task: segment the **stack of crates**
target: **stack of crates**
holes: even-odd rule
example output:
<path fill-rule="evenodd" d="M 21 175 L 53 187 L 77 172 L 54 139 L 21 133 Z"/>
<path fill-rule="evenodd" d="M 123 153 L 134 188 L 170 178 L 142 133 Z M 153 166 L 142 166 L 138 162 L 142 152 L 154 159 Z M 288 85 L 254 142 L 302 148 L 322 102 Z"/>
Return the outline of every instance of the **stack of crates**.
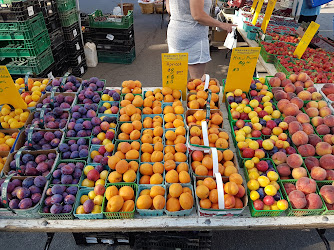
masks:
<path fill-rule="evenodd" d="M 134 61 L 136 56 L 135 51 L 135 45 L 133 23 L 133 11 L 129 11 L 123 16 L 114 16 L 110 14 L 103 15 L 101 10 L 96 10 L 95 12 L 89 15 L 89 35 L 88 39 L 95 43 L 97 49 L 98 57 L 98 61 L 102 63 L 109 63 L 130 64 Z"/>
<path fill-rule="evenodd" d="M 23 75 L 29 72 L 39 75 L 51 65 L 54 61 L 50 44 L 50 40 L 44 18 L 41 12 L 38 0 L 28 0 L 24 1 L 14 2 L 6 4 L 2 4 L 0 8 L 0 65 L 3 65 L 7 66 L 9 73 L 13 75 Z"/>
<path fill-rule="evenodd" d="M 51 48 L 54 59 L 54 63 L 47 69 L 43 75 L 45 77 L 50 73 L 55 76 L 62 76 L 68 69 L 67 60 L 67 54 L 65 46 L 65 42 L 57 7 L 57 4 L 55 0 L 40 0 L 39 2 L 41 10 L 43 14 L 44 18 L 51 42 Z"/>
<path fill-rule="evenodd" d="M 87 68 L 85 56 L 83 43 L 81 37 L 81 28 L 79 25 L 78 17 L 79 17 L 76 5 L 76 0 L 57 0 L 57 6 L 61 24 L 63 33 L 64 35 L 65 43 L 67 58 L 67 64 L 72 70 L 72 74 L 78 77 L 80 77 L 86 72 Z"/>

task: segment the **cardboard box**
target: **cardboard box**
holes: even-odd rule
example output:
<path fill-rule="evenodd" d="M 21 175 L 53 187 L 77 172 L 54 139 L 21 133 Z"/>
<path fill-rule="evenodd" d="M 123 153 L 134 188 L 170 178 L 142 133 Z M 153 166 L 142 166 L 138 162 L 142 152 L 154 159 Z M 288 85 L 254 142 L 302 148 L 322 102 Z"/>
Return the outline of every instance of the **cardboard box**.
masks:
<path fill-rule="evenodd" d="M 212 31 L 213 35 L 213 41 L 218 42 L 225 42 L 225 40 L 227 36 L 227 31 L 224 30 L 220 31 L 214 30 Z"/>

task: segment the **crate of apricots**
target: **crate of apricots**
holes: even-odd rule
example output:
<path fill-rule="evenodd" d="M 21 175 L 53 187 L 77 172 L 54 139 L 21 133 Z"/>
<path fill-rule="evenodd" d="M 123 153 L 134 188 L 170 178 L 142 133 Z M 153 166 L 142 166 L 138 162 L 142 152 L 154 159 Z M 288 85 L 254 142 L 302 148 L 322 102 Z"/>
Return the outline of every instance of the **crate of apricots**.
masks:
<path fill-rule="evenodd" d="M 190 153 L 189 157 L 189 161 L 193 171 L 194 176 L 213 176 L 213 159 L 211 153 L 206 153 L 199 150 L 195 150 Z M 222 176 L 225 181 L 228 180 L 229 176 L 234 173 L 238 173 L 238 169 L 239 170 L 236 158 L 231 150 L 228 149 L 223 151 L 217 150 L 218 162 L 218 171 Z"/>
<path fill-rule="evenodd" d="M 208 101 L 210 104 L 210 109 L 214 109 L 219 110 L 220 108 L 219 95 L 216 93 L 211 93 L 211 95 L 207 92 L 203 90 L 200 90 L 196 93 L 191 93 L 187 95 L 187 105 L 188 109 L 205 109 Z"/>
<path fill-rule="evenodd" d="M 196 195 L 196 199 L 199 216 L 213 216 L 236 215 L 240 215 L 244 210 L 247 205 L 248 200 L 244 183 L 243 179 L 241 175 L 237 173 L 232 173 L 227 180 L 217 183 L 216 177 L 195 177 L 196 189 L 195 188 Z"/>
<path fill-rule="evenodd" d="M 207 133 L 202 134 L 204 133 L 203 132 L 202 126 L 192 125 L 189 130 L 188 133 L 188 138 L 190 147 L 194 150 L 204 148 L 210 149 L 208 148 L 212 147 L 216 148 L 219 150 L 224 150 L 229 148 L 229 137 L 228 133 L 227 133 L 220 128 L 211 128 L 207 129 Z M 207 136 L 207 142 L 209 143 L 208 145 L 204 145 L 204 141 L 203 136 Z"/>
<path fill-rule="evenodd" d="M 116 141 L 130 141 L 128 142 L 135 141 L 139 141 L 140 139 L 141 134 L 142 124 L 141 120 L 136 120 L 132 122 L 126 122 L 119 124 L 116 134 L 117 134 L 116 139 Z"/>
<path fill-rule="evenodd" d="M 2 171 L 6 162 L 8 154 L 8 152 L 0 152 L 0 175 Z"/>
<path fill-rule="evenodd" d="M 169 184 L 166 186 L 167 190 L 166 189 L 167 195 L 167 199 L 165 213 L 169 216 L 187 216 L 191 214 L 193 210 L 194 202 L 194 196 L 193 189 L 191 184 L 186 184 L 172 183 L 174 184 Z"/>
<path fill-rule="evenodd" d="M 118 183 L 112 184 L 107 185 L 104 196 L 104 199 L 102 205 L 102 212 L 107 219 L 124 219 L 133 218 L 135 210 L 135 198 L 138 191 L 138 187 L 137 184 L 131 183 Z"/>
<path fill-rule="evenodd" d="M 25 82 L 23 78 L 19 78 L 15 80 L 15 84 L 16 88 L 20 91 L 22 99 L 27 103 L 29 109 L 30 108 L 34 108 L 40 99 L 42 95 L 42 92 L 44 92 L 46 87 L 49 83 L 49 79 L 40 79 L 28 78 L 27 85 L 26 87 Z"/>
<path fill-rule="evenodd" d="M 140 81 L 136 80 L 137 81 L 129 80 L 128 81 L 124 81 L 122 82 L 121 95 L 125 95 L 129 93 L 131 93 L 137 95 L 141 95 L 142 93 L 142 85 Z"/>
<path fill-rule="evenodd" d="M 206 121 L 206 115 L 207 115 L 206 111 L 202 110 L 187 110 L 186 113 L 186 120 L 188 127 L 192 126 L 193 125 L 197 125 L 201 126 L 202 121 Z M 210 113 L 208 127 L 211 128 L 213 127 L 218 128 L 223 128 L 223 115 L 221 111 L 219 110 L 210 110 Z"/>
<path fill-rule="evenodd" d="M 162 89 L 158 88 L 155 88 L 152 92 L 151 90 L 147 91 L 144 92 L 144 95 L 145 99 L 148 98 L 152 100 L 153 101 L 158 101 L 166 103 L 173 103 L 173 102 L 178 100 L 182 102 L 182 93 L 180 90 L 172 89 L 168 87 L 163 87 Z"/>
<path fill-rule="evenodd" d="M 166 189 L 164 185 L 139 185 L 138 187 L 138 191 L 136 199 L 136 205 L 137 211 L 140 215 L 145 216 L 162 216 L 164 213 L 164 211 L 166 203 Z"/>
<path fill-rule="evenodd" d="M 11 109 L 10 105 L 4 104 L 6 105 L 3 105 L 0 112 L 0 116 L 1 128 L 6 129 L 18 129 L 23 127 L 28 119 L 30 114 L 30 111 L 26 109 L 19 109 L 21 108 Z"/>
<path fill-rule="evenodd" d="M 112 156 L 108 157 L 108 165 L 111 171 L 108 177 L 108 183 L 129 182 L 137 182 L 137 174 L 139 166 L 139 160 L 138 162 L 139 156 L 140 144 L 138 141 L 134 141 L 130 144 L 129 142 L 117 142 L 115 146 L 115 152 Z"/>
<path fill-rule="evenodd" d="M 0 130 L 0 152 L 3 152 L 8 154 L 9 152 L 13 152 L 16 141 L 17 138 L 19 134 L 19 130 L 17 129 L 4 129 Z"/>
<path fill-rule="evenodd" d="M 176 101 L 171 104 L 164 103 L 163 105 L 164 123 L 164 128 L 167 129 L 171 129 L 180 127 L 184 127 L 184 109 L 181 102 L 180 101 Z"/>
<path fill-rule="evenodd" d="M 204 90 L 205 86 L 205 81 L 203 81 L 200 79 L 190 79 L 187 84 L 187 95 L 191 93 L 196 93 L 196 92 Z M 212 78 L 209 80 L 208 89 L 211 90 L 213 94 L 214 93 L 218 94 L 220 91 L 220 87 L 218 79 Z"/>
<path fill-rule="evenodd" d="M 137 121 L 141 121 L 142 110 L 143 100 L 141 95 L 134 95 L 130 93 L 130 94 L 125 95 L 123 100 L 120 102 L 120 106 L 119 115 L 120 115 L 119 120 L 121 122 Z"/>

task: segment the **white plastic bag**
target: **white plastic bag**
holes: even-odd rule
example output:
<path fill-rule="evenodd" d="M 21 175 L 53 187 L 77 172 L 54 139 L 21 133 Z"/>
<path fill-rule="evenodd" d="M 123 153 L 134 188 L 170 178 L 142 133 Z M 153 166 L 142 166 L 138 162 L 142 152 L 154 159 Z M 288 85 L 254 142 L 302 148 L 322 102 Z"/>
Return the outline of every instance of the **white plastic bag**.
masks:
<path fill-rule="evenodd" d="M 86 59 L 87 67 L 96 67 L 98 63 L 98 60 L 96 46 L 94 43 L 87 42 L 84 47 L 84 50 Z"/>

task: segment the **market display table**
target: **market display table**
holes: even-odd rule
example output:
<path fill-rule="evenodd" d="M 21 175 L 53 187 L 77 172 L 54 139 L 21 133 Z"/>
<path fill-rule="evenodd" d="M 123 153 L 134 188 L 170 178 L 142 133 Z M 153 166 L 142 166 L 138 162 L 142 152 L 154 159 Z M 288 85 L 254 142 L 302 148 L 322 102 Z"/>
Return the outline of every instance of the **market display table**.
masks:
<path fill-rule="evenodd" d="M 328 216 L 289 217 L 282 216 L 278 217 L 250 217 L 246 216 L 234 217 L 166 217 L 141 218 L 118 220 L 57 220 L 35 219 L 24 220 L 22 219 L 0 219 L 0 231 L 42 232 L 111 232 L 120 231 L 124 232 L 157 231 L 163 231 L 212 230 L 218 230 L 265 229 L 299 229 L 330 228 L 334 228 L 334 215 Z"/>

